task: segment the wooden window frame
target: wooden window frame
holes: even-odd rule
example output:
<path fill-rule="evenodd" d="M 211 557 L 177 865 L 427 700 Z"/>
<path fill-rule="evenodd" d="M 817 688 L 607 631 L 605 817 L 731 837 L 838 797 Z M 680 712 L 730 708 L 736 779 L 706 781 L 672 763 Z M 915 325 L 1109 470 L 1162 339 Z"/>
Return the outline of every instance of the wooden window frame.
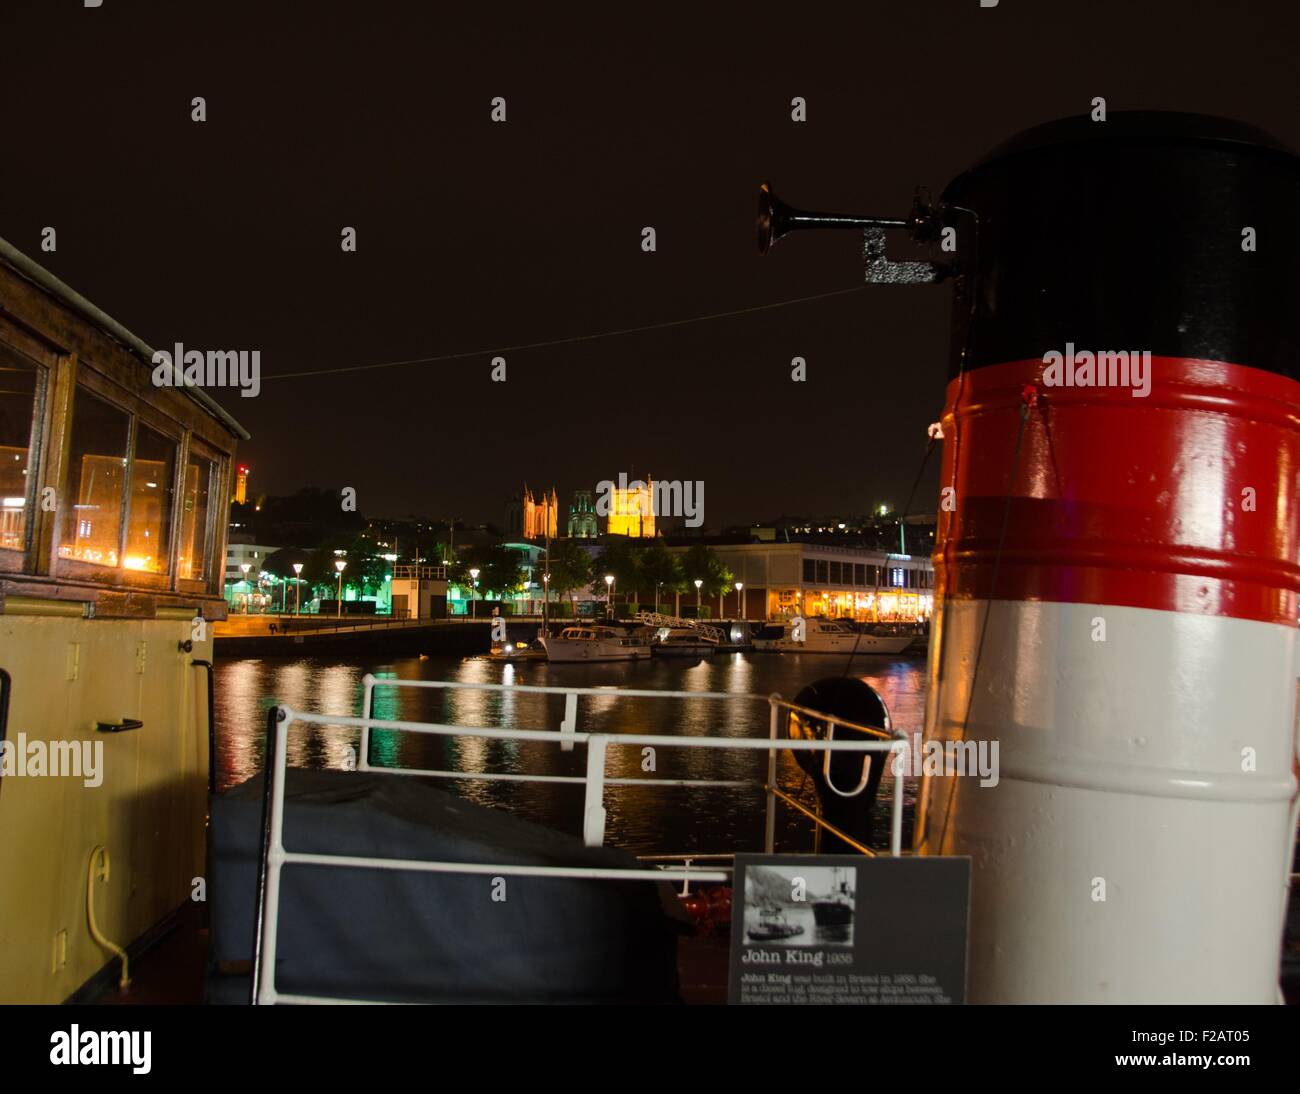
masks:
<path fill-rule="evenodd" d="M 24 541 L 22 548 L 0 548 L 0 574 L 32 574 L 36 565 L 36 553 L 33 549 L 38 540 L 40 520 L 38 501 L 46 475 L 47 445 L 51 423 L 52 390 L 59 361 L 59 354 L 0 315 L 0 343 L 10 352 L 32 366 L 38 375 L 28 438 L 28 473 L 26 487 Z"/>
<path fill-rule="evenodd" d="M 186 431 L 182 425 L 81 361 L 70 379 L 65 427 L 64 465 L 58 487 L 60 497 L 70 497 L 72 468 L 66 458 L 76 424 L 74 413 L 76 391 L 79 387 L 128 416 L 126 459 L 118 535 L 119 563 L 114 567 L 60 557 L 59 551 L 70 516 L 64 511 L 54 530 L 50 559 L 50 575 L 59 579 L 131 589 L 169 591 L 175 589 L 178 548 L 180 467 L 186 451 Z M 161 574 L 125 568 L 125 550 L 129 535 L 130 507 L 135 472 L 136 446 L 140 424 L 144 424 L 175 445 L 171 486 L 174 500 L 170 514 L 167 566 Z"/>

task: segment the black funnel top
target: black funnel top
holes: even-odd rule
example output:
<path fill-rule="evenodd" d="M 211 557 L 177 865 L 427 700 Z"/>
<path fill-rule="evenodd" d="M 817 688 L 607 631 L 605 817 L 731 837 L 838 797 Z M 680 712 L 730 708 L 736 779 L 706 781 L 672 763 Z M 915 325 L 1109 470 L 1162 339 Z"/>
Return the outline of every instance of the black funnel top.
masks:
<path fill-rule="evenodd" d="M 1298 377 L 1300 341 L 1300 160 L 1269 135 L 1243 123 L 1199 115 L 1155 112 L 1116 112 L 1102 123 L 1085 116 L 1049 122 L 1012 137 L 951 183 L 943 195 L 949 223 L 957 227 L 962 278 L 955 302 L 951 370 L 1033 358 L 1071 342 L 1084 349 L 1143 351 L 1159 356 L 1202 358 L 1256 367 Z"/>

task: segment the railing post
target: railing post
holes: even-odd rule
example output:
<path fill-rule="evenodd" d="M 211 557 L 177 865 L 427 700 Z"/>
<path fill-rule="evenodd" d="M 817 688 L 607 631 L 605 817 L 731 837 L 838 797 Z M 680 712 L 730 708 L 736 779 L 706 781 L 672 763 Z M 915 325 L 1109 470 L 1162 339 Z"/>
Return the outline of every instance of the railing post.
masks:
<path fill-rule="evenodd" d="M 363 677 L 363 692 L 362 717 L 370 720 L 373 716 L 373 697 L 375 681 L 374 674 L 366 673 Z M 370 769 L 369 753 L 370 735 L 371 726 L 367 723 L 362 729 L 357 766 L 357 771 L 365 771 Z"/>
<path fill-rule="evenodd" d="M 775 839 L 775 819 L 776 799 L 773 790 L 776 781 L 777 761 L 777 751 L 771 748 L 768 753 L 766 805 L 765 822 L 764 851 L 768 854 L 774 853 Z M 779 694 L 769 695 L 770 717 L 769 737 L 774 743 L 777 738 Z"/>
<path fill-rule="evenodd" d="M 588 736 L 587 745 L 588 750 L 584 806 L 583 833 L 585 846 L 603 846 L 605 830 L 606 812 L 603 803 L 607 738 L 601 735 Z"/>
<path fill-rule="evenodd" d="M 891 826 L 891 855 L 896 856 L 901 855 L 901 845 L 903 804 L 904 774 L 902 770 L 902 763 L 892 765 L 897 769 L 894 778 L 893 811 Z M 890 748 L 890 756 L 900 756 L 897 748 Z"/>
<path fill-rule="evenodd" d="M 257 889 L 249 1002 L 255 1005 L 275 1002 L 274 975 L 280 878 L 284 852 L 282 840 L 285 766 L 287 758 L 288 709 L 276 706 L 268 710 L 266 750 L 264 762 L 261 837 L 258 864 Z"/>
<path fill-rule="evenodd" d="M 577 710 L 577 703 L 578 695 L 574 692 L 565 692 L 565 713 L 560 729 L 562 737 L 561 750 L 567 752 L 572 751 L 574 746 L 573 736 L 576 732 Z"/>

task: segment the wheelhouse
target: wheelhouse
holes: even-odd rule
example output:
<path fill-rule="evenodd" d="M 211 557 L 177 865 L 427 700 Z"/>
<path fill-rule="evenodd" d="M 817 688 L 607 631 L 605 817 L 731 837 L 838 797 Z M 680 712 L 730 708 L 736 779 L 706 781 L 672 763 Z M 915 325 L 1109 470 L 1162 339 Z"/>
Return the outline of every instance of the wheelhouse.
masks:
<path fill-rule="evenodd" d="M 201 389 L 154 385 L 151 347 L 10 245 L 0 240 L 0 678 L 8 703 L 0 701 L 0 739 L 5 740 L 0 777 L 0 830 L 22 837 L 0 841 L 0 915 L 7 945 L 0 947 L 0 1001 L 53 1002 L 86 997 L 118 964 L 114 947 L 134 948 L 157 936 L 202 887 L 210 749 L 211 622 L 226 617 L 222 588 L 233 458 L 243 429 Z M 83 757 L 96 768 L 93 779 L 59 767 L 53 757 Z M 50 758 L 38 767 L 23 762 L 29 754 Z"/>

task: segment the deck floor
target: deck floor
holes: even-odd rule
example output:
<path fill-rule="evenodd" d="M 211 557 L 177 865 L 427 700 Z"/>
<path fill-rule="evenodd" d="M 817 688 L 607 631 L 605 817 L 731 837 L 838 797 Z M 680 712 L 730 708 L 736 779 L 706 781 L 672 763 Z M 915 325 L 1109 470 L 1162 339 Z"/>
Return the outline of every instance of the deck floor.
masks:
<path fill-rule="evenodd" d="M 132 965 L 132 983 L 125 994 L 114 985 L 94 1000 L 95 1005 L 198 1005 L 204 1001 L 204 975 L 208 949 L 208 931 L 203 923 L 201 908 L 192 905 L 179 914 L 175 929 Z M 682 1000 L 689 1005 L 719 1005 L 727 1002 L 730 940 L 725 934 L 681 939 L 678 950 L 678 968 Z M 1300 954 L 1290 949 L 1283 967 L 1282 988 L 1287 1004 L 1300 1006 Z"/>
<path fill-rule="evenodd" d="M 94 1000 L 94 1005 L 200 1005 L 204 998 L 204 977 L 208 948 L 208 931 L 203 922 L 202 909 L 197 905 L 188 905 L 178 914 L 175 928 L 130 966 L 131 982 L 126 992 L 119 991 L 116 982 Z"/>

